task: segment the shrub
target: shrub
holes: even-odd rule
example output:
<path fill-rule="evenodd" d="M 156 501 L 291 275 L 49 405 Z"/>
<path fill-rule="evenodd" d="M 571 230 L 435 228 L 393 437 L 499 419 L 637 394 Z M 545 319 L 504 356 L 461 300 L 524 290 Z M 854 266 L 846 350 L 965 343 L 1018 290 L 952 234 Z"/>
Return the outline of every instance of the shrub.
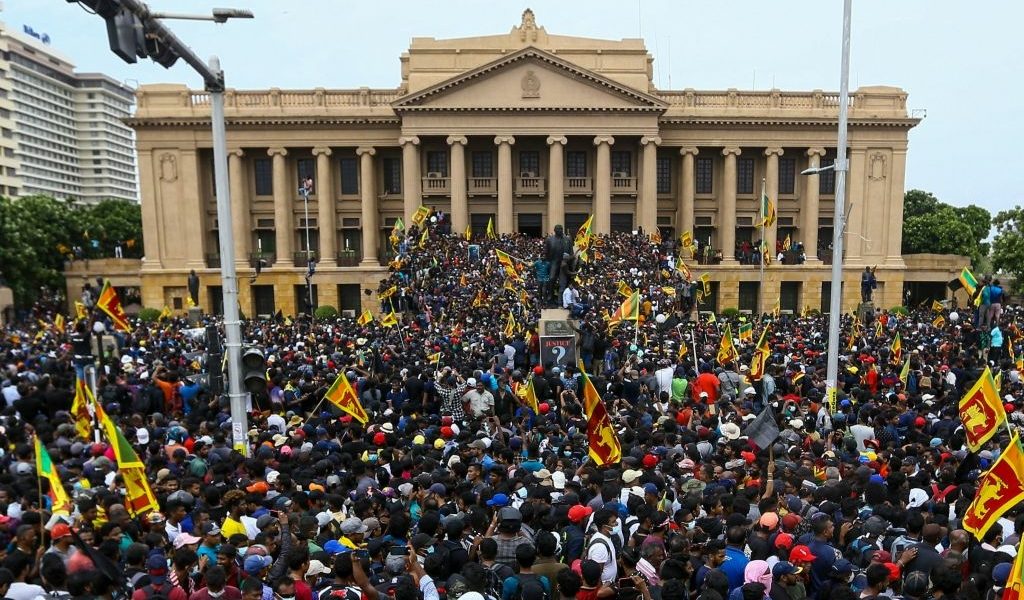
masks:
<path fill-rule="evenodd" d="M 909 311 L 905 306 L 899 305 L 898 306 L 894 306 L 888 311 L 892 314 L 896 314 L 902 316 L 909 316 Z"/>
<path fill-rule="evenodd" d="M 316 308 L 314 312 L 314 317 L 320 320 L 324 320 L 336 318 L 338 315 L 338 311 L 332 305 L 323 305 Z"/>
<path fill-rule="evenodd" d="M 157 322 L 159 319 L 162 311 L 155 308 L 150 308 L 143 308 L 139 311 L 138 316 L 140 320 L 145 323 L 150 323 Z"/>
<path fill-rule="evenodd" d="M 722 310 L 720 314 L 723 317 L 727 319 L 733 319 L 738 318 L 741 314 L 738 308 L 733 307 L 729 307 Z"/>

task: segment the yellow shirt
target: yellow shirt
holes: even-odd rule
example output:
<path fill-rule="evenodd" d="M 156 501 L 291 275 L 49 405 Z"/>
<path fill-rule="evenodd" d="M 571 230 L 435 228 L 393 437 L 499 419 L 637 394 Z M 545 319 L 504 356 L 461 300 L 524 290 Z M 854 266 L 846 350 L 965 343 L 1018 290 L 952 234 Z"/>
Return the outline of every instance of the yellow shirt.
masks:
<path fill-rule="evenodd" d="M 229 540 L 232 535 L 237 534 L 242 534 L 248 538 L 248 534 L 246 529 L 240 521 L 237 521 L 228 516 L 221 527 L 221 532 L 225 541 Z"/>

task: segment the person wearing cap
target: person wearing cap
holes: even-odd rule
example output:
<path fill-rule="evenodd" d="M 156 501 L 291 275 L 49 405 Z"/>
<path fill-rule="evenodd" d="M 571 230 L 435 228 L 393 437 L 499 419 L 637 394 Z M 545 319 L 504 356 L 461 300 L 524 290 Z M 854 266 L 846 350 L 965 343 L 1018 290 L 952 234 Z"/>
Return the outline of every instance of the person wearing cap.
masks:
<path fill-rule="evenodd" d="M 163 554 L 154 553 L 147 560 L 146 566 L 150 581 L 148 585 L 134 591 L 131 600 L 147 600 L 161 594 L 169 600 L 188 600 L 186 593 L 181 587 L 172 584 L 168 579 L 169 568 L 167 559 Z"/>
<path fill-rule="evenodd" d="M 71 527 L 67 524 L 63 522 L 58 522 L 51 530 L 51 547 L 45 552 L 59 555 L 66 567 L 72 556 L 78 552 L 78 548 L 74 545 L 72 535 Z"/>
<path fill-rule="evenodd" d="M 586 538 L 587 521 L 593 513 L 593 509 L 587 506 L 577 504 L 570 507 L 567 516 L 570 524 L 562 530 L 563 544 L 563 553 L 566 564 L 571 564 L 582 555 Z"/>
<path fill-rule="evenodd" d="M 800 575 L 804 572 L 802 568 L 797 566 L 790 562 L 784 561 L 779 561 L 772 568 L 773 583 L 769 592 L 771 600 L 798 600 L 805 597 L 806 595 Z"/>
<path fill-rule="evenodd" d="M 223 568 L 215 565 L 206 570 L 204 575 L 205 587 L 200 588 L 189 597 L 189 600 L 243 600 L 242 592 L 236 587 L 227 584 L 227 576 Z"/>
<path fill-rule="evenodd" d="M 367 528 L 363 521 L 356 517 L 351 517 L 342 522 L 341 527 L 342 537 L 338 540 L 343 546 L 352 550 L 356 550 L 365 548 L 365 544 L 363 540 L 364 536 L 367 532 Z"/>
<path fill-rule="evenodd" d="M 200 558 L 207 557 L 207 561 L 211 564 L 216 562 L 217 552 L 222 541 L 221 531 L 218 525 L 212 522 L 208 522 L 203 524 L 200 530 L 202 541 L 197 550 L 197 554 Z"/>

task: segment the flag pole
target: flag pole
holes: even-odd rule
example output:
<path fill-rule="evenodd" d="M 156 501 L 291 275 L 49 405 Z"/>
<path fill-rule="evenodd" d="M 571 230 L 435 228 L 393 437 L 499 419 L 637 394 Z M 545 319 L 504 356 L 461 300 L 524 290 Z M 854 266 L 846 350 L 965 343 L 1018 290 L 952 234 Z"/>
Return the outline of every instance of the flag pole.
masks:
<path fill-rule="evenodd" d="M 764 268 L 766 260 L 766 254 L 768 251 L 766 237 L 766 216 L 765 212 L 766 184 L 766 179 L 762 177 L 762 195 L 760 203 L 761 207 L 761 238 L 760 242 L 761 248 L 760 259 L 760 269 L 758 295 L 759 300 L 758 305 L 759 317 L 763 313 L 764 285 Z"/>

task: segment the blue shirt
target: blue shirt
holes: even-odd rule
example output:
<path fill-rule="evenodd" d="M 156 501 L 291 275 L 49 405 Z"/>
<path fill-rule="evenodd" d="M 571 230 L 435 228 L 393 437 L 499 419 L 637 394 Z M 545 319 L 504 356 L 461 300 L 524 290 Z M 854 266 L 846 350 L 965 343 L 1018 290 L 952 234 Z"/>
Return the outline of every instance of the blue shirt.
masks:
<path fill-rule="evenodd" d="M 809 596 L 819 598 L 818 592 L 827 586 L 827 583 L 832 566 L 838 558 L 838 551 L 827 542 L 815 539 L 808 542 L 808 547 L 815 559 L 811 565 Z"/>
<path fill-rule="evenodd" d="M 723 563 L 719 568 L 728 578 L 730 591 L 742 586 L 744 581 L 744 571 L 749 561 L 742 549 L 731 546 L 727 546 L 725 553 L 725 559 Z"/>

